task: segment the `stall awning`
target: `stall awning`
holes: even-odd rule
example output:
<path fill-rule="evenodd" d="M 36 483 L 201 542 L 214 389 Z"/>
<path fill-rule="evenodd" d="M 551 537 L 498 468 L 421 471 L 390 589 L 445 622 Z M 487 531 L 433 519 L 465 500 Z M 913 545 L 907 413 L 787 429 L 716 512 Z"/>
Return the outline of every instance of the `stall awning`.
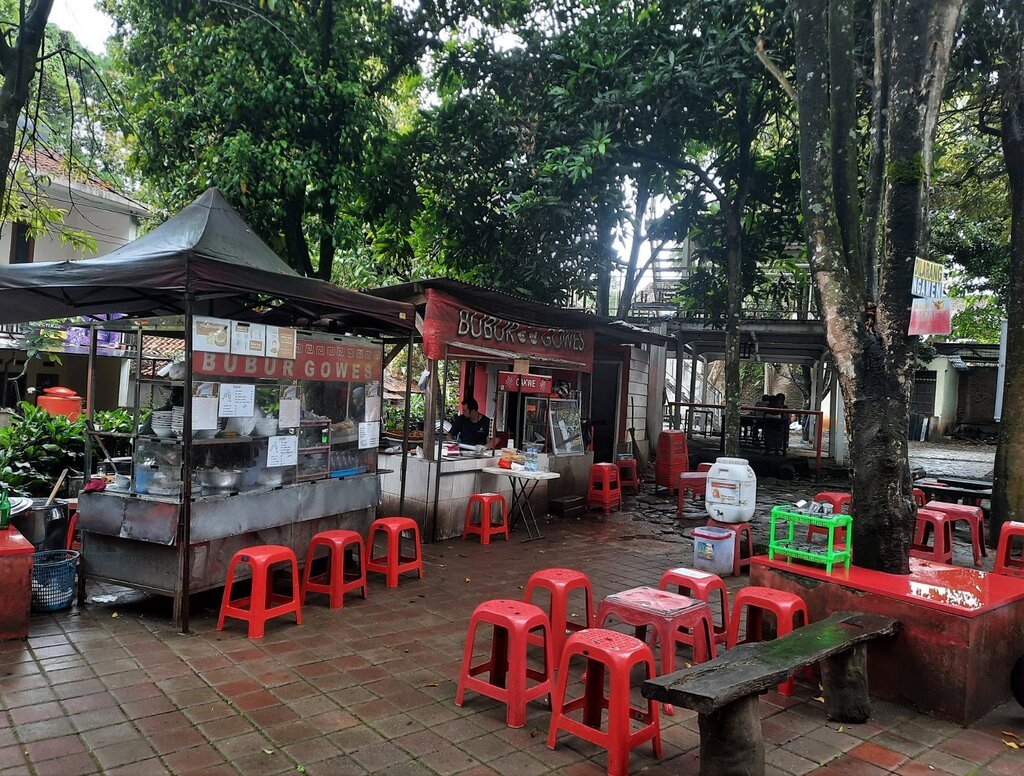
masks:
<path fill-rule="evenodd" d="M 460 359 L 484 362 L 510 363 L 517 359 L 523 358 L 523 354 L 511 351 L 465 343 L 449 345 L 447 352 L 449 359 Z M 589 365 L 581 361 L 575 361 L 545 356 L 530 356 L 530 364 L 556 369 L 562 369 L 572 371 L 589 371 Z"/>
<path fill-rule="evenodd" d="M 413 329 L 415 308 L 408 303 L 381 299 L 341 288 L 327 281 L 301 276 L 281 260 L 254 232 L 216 189 L 211 188 L 173 217 L 136 240 L 98 258 L 0 267 L 0 324 L 122 312 L 136 317 L 181 314 L 187 294 L 197 301 L 198 309 L 206 314 L 239 320 L 334 319 L 350 327 L 386 329 Z"/>

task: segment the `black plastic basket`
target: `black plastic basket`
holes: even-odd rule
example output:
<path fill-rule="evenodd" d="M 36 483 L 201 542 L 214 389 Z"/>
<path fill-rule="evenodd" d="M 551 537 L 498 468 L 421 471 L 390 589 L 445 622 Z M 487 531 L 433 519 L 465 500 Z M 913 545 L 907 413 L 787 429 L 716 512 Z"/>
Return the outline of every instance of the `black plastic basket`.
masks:
<path fill-rule="evenodd" d="M 51 612 L 70 608 L 75 597 L 76 587 L 76 576 L 79 552 L 67 550 L 50 550 L 34 553 L 33 558 L 31 609 L 36 612 Z"/>

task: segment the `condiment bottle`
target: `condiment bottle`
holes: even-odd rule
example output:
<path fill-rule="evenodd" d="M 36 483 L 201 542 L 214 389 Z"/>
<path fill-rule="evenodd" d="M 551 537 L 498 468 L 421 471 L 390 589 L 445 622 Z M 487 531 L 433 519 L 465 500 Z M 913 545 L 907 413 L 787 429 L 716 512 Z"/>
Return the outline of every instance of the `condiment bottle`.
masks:
<path fill-rule="evenodd" d="M 10 502 L 8 485 L 3 482 L 0 494 L 0 530 L 8 530 L 10 523 L 11 511 L 12 507 Z"/>

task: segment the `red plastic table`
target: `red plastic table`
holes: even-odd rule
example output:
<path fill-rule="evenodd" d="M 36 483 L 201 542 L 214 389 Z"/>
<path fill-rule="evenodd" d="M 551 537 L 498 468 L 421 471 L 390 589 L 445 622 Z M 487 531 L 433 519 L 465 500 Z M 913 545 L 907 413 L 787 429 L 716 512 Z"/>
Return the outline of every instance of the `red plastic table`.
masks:
<path fill-rule="evenodd" d="M 634 627 L 638 639 L 645 640 L 648 626 L 654 627 L 660 650 L 661 674 L 666 675 L 675 671 L 675 652 L 679 630 L 684 628 L 693 633 L 694 662 L 702 662 L 714 658 L 716 653 L 710 607 L 703 601 L 656 588 L 641 586 L 608 596 L 599 605 L 597 616 L 597 627 L 602 628 L 609 617 L 614 616 L 624 623 Z M 666 712 L 672 714 L 671 706 L 665 705 Z"/>
<path fill-rule="evenodd" d="M 20 639 L 28 637 L 28 629 L 31 598 L 31 583 L 34 547 L 15 527 L 11 526 L 5 530 L 0 530 L 0 589 L 3 593 L 0 597 L 0 640 Z"/>

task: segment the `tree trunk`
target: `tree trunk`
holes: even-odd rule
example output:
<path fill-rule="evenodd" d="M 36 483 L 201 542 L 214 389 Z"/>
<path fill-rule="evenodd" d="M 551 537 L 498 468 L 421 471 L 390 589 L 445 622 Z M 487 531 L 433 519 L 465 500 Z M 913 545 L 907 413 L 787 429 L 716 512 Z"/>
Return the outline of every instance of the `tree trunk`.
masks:
<path fill-rule="evenodd" d="M 1001 140 L 1009 182 L 1011 215 L 1009 285 L 1007 303 L 1007 334 L 1003 410 L 1001 414 L 988 539 L 991 546 L 996 546 L 1002 523 L 1009 519 L 1024 520 L 1024 478 L 1019 476 L 1020 463 L 1024 458 L 1024 415 L 1011 410 L 1024 394 L 1024 14 L 1018 13 L 1008 14 L 1004 62 L 999 74 L 999 86 L 1001 97 Z"/>
<path fill-rule="evenodd" d="M 597 256 L 598 260 L 596 271 L 596 313 L 601 316 L 608 316 L 610 309 L 611 279 L 611 270 L 615 253 L 613 242 L 614 231 L 616 220 L 615 208 L 612 204 L 603 200 L 599 206 L 597 217 Z"/>
<path fill-rule="evenodd" d="M 739 456 L 741 394 L 740 343 L 739 328 L 742 300 L 742 261 L 741 218 L 742 206 L 735 208 L 731 204 L 724 207 L 727 259 L 727 311 L 726 315 L 724 373 L 724 398 L 725 406 L 723 419 L 724 441 L 723 455 L 731 457 Z"/>
<path fill-rule="evenodd" d="M 838 22 L 830 26 L 827 12 L 817 0 L 796 0 L 796 42 L 799 103 L 802 203 L 811 269 L 821 296 L 822 316 L 846 407 L 853 471 L 854 544 L 858 566 L 893 573 L 909 572 L 909 543 L 915 519 L 907 451 L 910 388 L 913 376 L 913 348 L 907 334 L 914 258 L 926 255 L 927 185 L 937 114 L 954 32 L 963 0 L 936 0 L 930 3 L 894 2 L 890 52 L 881 66 L 886 72 L 888 106 L 883 226 L 885 263 L 877 309 L 867 293 L 869 271 L 846 248 L 857 241 L 841 231 L 857 225 L 838 215 L 837 197 L 849 190 L 849 168 L 835 169 L 835 146 L 851 142 L 849 136 L 835 137 L 832 130 L 849 124 L 833 119 L 831 111 L 849 111 L 853 98 L 832 101 L 830 67 L 853 55 L 853 38 L 845 26 L 847 0 L 833 0 L 830 7 Z M 846 82 L 844 72 L 839 72 L 839 84 Z"/>
<path fill-rule="evenodd" d="M 6 218 L 6 211 L 2 209 L 6 198 L 10 166 L 17 142 L 17 117 L 28 101 L 29 89 L 35 69 L 35 65 L 53 0 L 34 0 L 26 11 L 25 2 L 20 3 L 19 30 L 13 45 L 9 45 L 0 36 L 0 73 L 3 77 L 3 83 L 0 87 L 0 221 Z"/>
<path fill-rule="evenodd" d="M 637 271 L 639 259 L 639 252 L 644 240 L 643 231 L 645 217 L 651 194 L 649 186 L 638 179 L 634 218 L 632 226 L 632 237 L 628 262 L 615 316 L 621 320 L 629 314 L 635 291 L 639 280 Z"/>

